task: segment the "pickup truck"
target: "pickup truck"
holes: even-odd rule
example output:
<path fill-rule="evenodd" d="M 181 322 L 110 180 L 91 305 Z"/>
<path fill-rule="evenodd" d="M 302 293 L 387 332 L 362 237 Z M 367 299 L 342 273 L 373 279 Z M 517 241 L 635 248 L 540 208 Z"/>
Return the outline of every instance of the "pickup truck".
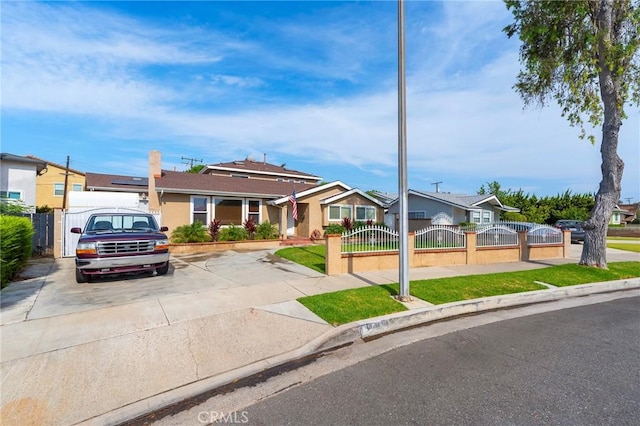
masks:
<path fill-rule="evenodd" d="M 167 227 L 159 227 L 153 215 L 142 213 L 98 213 L 90 216 L 84 228 L 71 228 L 70 233 L 81 234 L 76 249 L 75 263 L 76 267 L 75 276 L 78 283 L 90 281 L 92 277 L 104 275 L 134 272 L 156 272 L 159 276 L 167 273 L 169 269 L 169 240 L 163 232 L 168 231 Z"/>

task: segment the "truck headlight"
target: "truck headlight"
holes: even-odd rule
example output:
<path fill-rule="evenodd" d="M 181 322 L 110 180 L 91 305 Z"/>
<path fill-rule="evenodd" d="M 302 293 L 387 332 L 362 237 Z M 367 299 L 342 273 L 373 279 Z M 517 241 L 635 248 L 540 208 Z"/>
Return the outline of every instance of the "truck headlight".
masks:
<path fill-rule="evenodd" d="M 96 243 L 94 242 L 83 242 L 85 243 L 79 242 L 76 248 L 76 255 L 87 254 L 96 254 L 97 252 L 96 247 Z"/>
<path fill-rule="evenodd" d="M 168 239 L 160 239 L 155 241 L 155 249 L 157 250 L 161 250 L 168 249 L 169 242 Z"/>

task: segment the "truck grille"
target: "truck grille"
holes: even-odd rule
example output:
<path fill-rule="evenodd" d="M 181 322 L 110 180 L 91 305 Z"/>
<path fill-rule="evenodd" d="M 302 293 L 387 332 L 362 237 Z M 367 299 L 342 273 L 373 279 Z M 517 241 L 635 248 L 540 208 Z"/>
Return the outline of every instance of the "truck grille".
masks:
<path fill-rule="evenodd" d="M 97 245 L 97 250 L 99 255 L 127 254 L 128 253 L 138 253 L 153 252 L 154 248 L 154 240 L 142 240 L 140 241 L 128 241 L 106 242 L 99 242 Z"/>

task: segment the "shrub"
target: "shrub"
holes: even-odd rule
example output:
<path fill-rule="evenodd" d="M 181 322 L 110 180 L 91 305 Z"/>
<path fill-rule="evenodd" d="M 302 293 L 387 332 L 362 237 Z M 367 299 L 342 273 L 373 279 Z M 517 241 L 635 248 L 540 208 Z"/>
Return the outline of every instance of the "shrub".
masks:
<path fill-rule="evenodd" d="M 250 239 L 254 239 L 256 234 L 256 225 L 252 217 L 249 217 L 244 221 L 243 226 L 246 231 L 247 231 L 248 237 Z"/>
<path fill-rule="evenodd" d="M 232 224 L 229 227 L 221 229 L 219 234 L 218 241 L 242 241 L 248 239 L 248 233 L 246 229 L 242 227 L 236 226 Z"/>
<path fill-rule="evenodd" d="M 276 239 L 279 237 L 279 233 L 277 227 L 273 225 L 268 221 L 265 221 L 257 226 L 255 233 L 255 239 Z"/>
<path fill-rule="evenodd" d="M 214 220 L 210 222 L 208 230 L 210 235 L 211 241 L 218 241 L 219 234 L 221 227 L 221 221 L 217 219 L 214 218 Z"/>
<path fill-rule="evenodd" d="M 27 213 L 30 211 L 30 207 L 26 205 L 20 200 L 14 200 L 2 199 L 0 202 L 0 214 L 14 214 Z"/>
<path fill-rule="evenodd" d="M 28 218 L 9 216 L 3 216 L 0 217 L 0 278 L 1 286 L 4 287 L 26 263 L 30 257 L 32 252 L 32 238 L 34 231 L 31 222 Z"/>
<path fill-rule="evenodd" d="M 324 236 L 331 234 L 341 234 L 345 232 L 347 230 L 342 225 L 332 224 L 325 228 Z"/>
<path fill-rule="evenodd" d="M 201 222 L 197 221 L 189 225 L 183 225 L 178 227 L 173 231 L 171 235 L 171 239 L 173 243 L 194 243 L 207 242 L 211 240 L 210 236 L 208 234 L 207 229 Z"/>
<path fill-rule="evenodd" d="M 349 231 L 350 230 L 353 228 L 353 223 L 350 217 L 344 217 L 342 220 L 341 224 L 345 229 Z"/>

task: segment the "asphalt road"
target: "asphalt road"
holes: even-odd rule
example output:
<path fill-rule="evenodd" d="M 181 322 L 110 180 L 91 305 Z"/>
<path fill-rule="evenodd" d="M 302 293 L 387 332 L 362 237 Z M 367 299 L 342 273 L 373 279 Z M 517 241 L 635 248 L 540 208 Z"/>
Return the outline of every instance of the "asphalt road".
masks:
<path fill-rule="evenodd" d="M 397 349 L 282 392 L 232 414 L 212 410 L 199 412 L 198 423 L 216 418 L 223 421 L 259 425 L 374 425 L 407 424 L 452 425 L 637 425 L 640 414 L 640 298 L 635 297 L 556 311 L 498 322 L 425 340 Z"/>

